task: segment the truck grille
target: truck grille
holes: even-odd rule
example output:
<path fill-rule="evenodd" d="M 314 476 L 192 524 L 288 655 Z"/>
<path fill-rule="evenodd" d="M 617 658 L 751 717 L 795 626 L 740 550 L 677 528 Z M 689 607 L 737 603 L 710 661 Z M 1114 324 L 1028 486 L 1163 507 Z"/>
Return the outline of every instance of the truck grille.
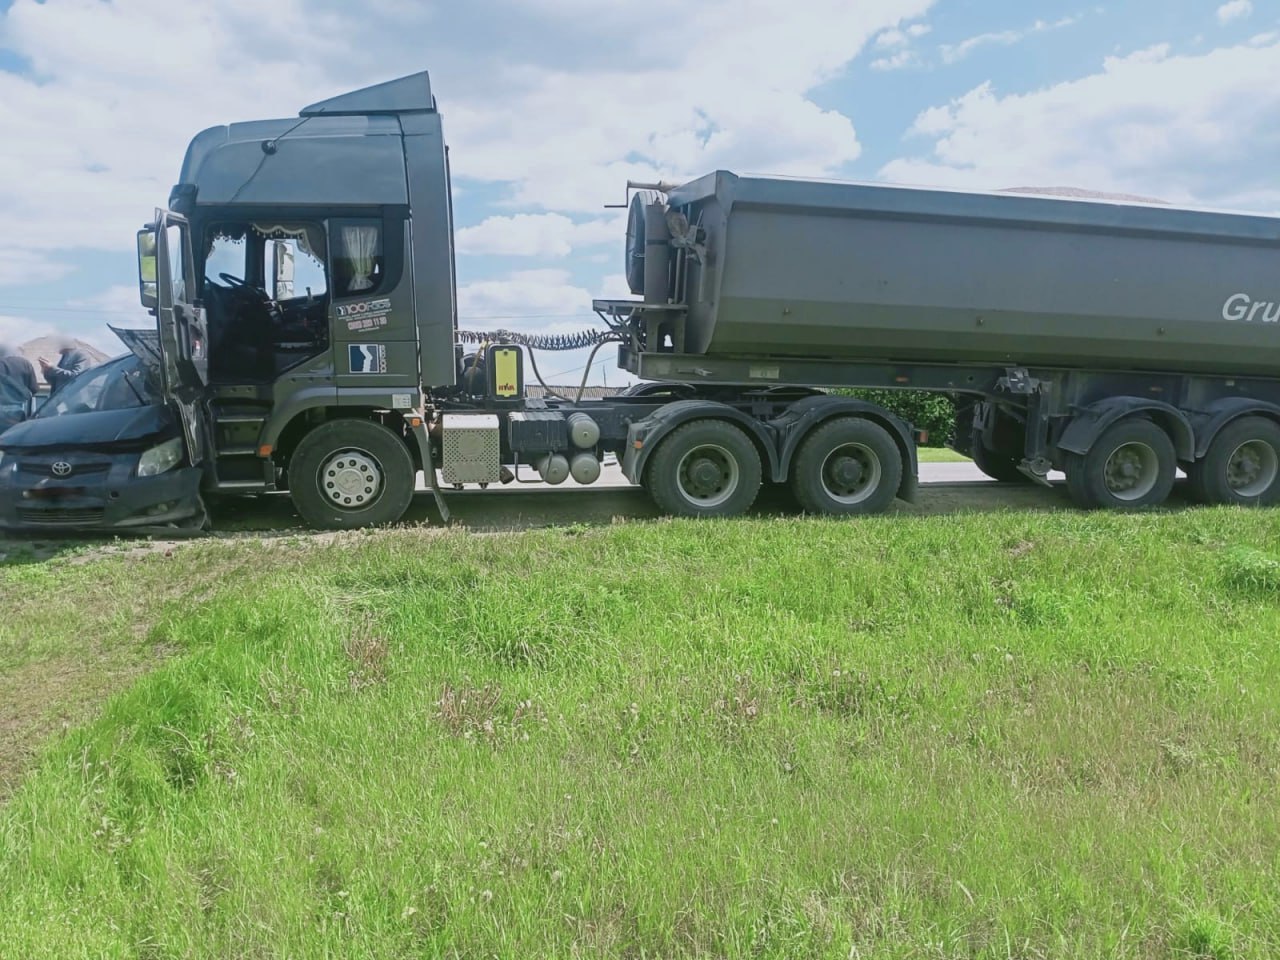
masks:
<path fill-rule="evenodd" d="M 56 526 L 88 525 L 101 523 L 105 513 L 104 508 L 60 508 L 42 509 L 18 508 L 17 514 L 19 521 L 26 524 Z"/>

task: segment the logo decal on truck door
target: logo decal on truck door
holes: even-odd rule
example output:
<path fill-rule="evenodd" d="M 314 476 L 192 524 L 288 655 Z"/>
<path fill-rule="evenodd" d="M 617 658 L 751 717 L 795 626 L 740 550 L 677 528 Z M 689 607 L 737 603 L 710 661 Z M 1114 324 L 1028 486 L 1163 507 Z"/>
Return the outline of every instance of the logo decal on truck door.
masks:
<path fill-rule="evenodd" d="M 386 361 L 385 346 L 381 344 L 349 344 L 349 369 L 352 374 L 377 374 L 386 373 Z"/>
<path fill-rule="evenodd" d="M 338 318 L 345 321 L 349 331 L 356 332 L 381 328 L 387 326 L 391 307 L 391 301 L 389 298 L 337 305 Z"/>

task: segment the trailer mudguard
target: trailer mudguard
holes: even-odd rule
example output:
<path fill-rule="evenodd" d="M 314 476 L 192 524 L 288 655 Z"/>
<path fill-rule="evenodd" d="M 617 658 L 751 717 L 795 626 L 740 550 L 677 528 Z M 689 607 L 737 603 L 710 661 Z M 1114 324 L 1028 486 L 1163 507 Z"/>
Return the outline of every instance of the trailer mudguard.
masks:
<path fill-rule="evenodd" d="M 1104 399 L 1080 410 L 1072 419 L 1056 444 L 1059 449 L 1084 456 L 1105 430 L 1119 420 L 1137 414 L 1148 414 L 1169 431 L 1179 461 L 1188 462 L 1193 459 L 1195 447 L 1195 432 L 1187 417 L 1182 411 L 1167 403 L 1149 398 L 1120 396 Z"/>
<path fill-rule="evenodd" d="M 1232 397 L 1219 400 L 1210 405 L 1204 412 L 1192 416 L 1195 429 L 1195 456 L 1197 460 L 1205 456 L 1209 447 L 1220 431 L 1233 421 L 1242 417 L 1256 414 L 1280 422 L 1280 407 L 1269 402 L 1249 397 Z"/>
<path fill-rule="evenodd" d="M 898 493 L 899 499 L 914 503 L 918 487 L 918 456 L 912 428 L 899 417 L 884 408 L 869 402 L 841 396 L 820 395 L 805 398 L 793 404 L 772 424 L 783 437 L 778 473 L 774 479 L 779 483 L 788 476 L 792 460 L 803 439 L 815 428 L 836 417 L 850 415 L 863 417 L 877 423 L 888 431 L 902 454 L 904 469 Z"/>
<path fill-rule="evenodd" d="M 734 408 L 718 402 L 706 400 L 684 400 L 667 404 L 644 419 L 629 425 L 626 446 L 621 466 L 624 474 L 632 483 L 640 484 L 649 457 L 664 437 L 683 424 L 699 419 L 714 419 L 727 421 L 742 427 L 765 453 L 766 476 L 777 476 L 779 459 L 777 436 L 769 426 Z"/>

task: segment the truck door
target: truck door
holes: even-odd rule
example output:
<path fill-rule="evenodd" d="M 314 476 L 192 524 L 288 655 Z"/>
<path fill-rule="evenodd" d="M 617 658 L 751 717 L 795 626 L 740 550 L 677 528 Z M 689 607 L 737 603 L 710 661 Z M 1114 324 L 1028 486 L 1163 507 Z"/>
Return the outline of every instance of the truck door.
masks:
<path fill-rule="evenodd" d="M 193 466 L 204 460 L 203 432 L 200 428 L 198 403 L 208 375 L 208 343 L 205 311 L 201 305 L 192 255 L 190 228 L 186 219 L 169 211 L 156 210 L 156 223 L 138 233 L 138 242 L 142 303 L 154 310 L 157 320 L 160 369 L 163 392 L 178 412 Z"/>

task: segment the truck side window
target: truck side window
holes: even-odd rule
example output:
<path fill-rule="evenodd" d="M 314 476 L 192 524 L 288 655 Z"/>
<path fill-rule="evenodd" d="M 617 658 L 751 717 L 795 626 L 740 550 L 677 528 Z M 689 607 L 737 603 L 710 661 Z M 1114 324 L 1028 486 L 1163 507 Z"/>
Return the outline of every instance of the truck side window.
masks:
<path fill-rule="evenodd" d="M 382 239 L 382 224 L 376 220 L 333 220 L 331 224 L 331 239 L 333 247 L 333 265 L 336 297 L 366 296 L 379 292 L 386 278 L 386 270 Z"/>
<path fill-rule="evenodd" d="M 208 243 L 208 252 L 205 263 L 205 279 L 211 282 L 220 283 L 219 275 L 223 273 L 243 278 L 246 272 L 246 248 L 243 225 L 239 227 L 224 225 L 220 225 L 211 231 Z"/>
<path fill-rule="evenodd" d="M 327 291 L 326 280 L 323 263 L 310 248 L 297 238 L 267 240 L 264 250 L 264 270 L 263 275 L 267 282 L 267 289 L 272 298 L 277 301 L 289 300 L 300 297 L 322 297 Z"/>
<path fill-rule="evenodd" d="M 325 253 L 323 229 L 318 225 L 307 224 L 253 223 L 253 229 L 263 240 L 263 285 L 271 299 L 279 302 L 302 298 L 321 298 L 328 290 L 324 262 Z"/>

